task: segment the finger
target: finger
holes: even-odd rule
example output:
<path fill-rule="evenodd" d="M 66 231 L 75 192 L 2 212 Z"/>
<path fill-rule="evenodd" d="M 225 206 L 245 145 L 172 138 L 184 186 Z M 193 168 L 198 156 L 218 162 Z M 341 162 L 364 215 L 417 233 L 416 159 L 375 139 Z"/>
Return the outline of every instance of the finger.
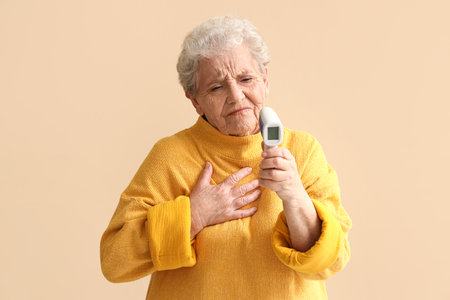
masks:
<path fill-rule="evenodd" d="M 288 160 L 291 160 L 295 158 L 293 156 L 288 149 L 281 147 L 274 147 L 263 151 L 262 156 L 262 157 L 267 158 L 278 157 L 282 157 Z"/>
<path fill-rule="evenodd" d="M 234 220 L 249 217 L 253 215 L 257 211 L 257 207 L 252 207 L 248 209 L 239 209 L 232 212 L 229 218 L 229 220 Z"/>
<path fill-rule="evenodd" d="M 276 157 L 272 158 L 266 158 L 261 161 L 260 166 L 259 164 L 260 169 L 273 169 L 286 170 L 290 169 L 290 164 L 291 162 L 282 157 Z"/>
<path fill-rule="evenodd" d="M 209 185 L 210 183 L 213 171 L 213 168 L 211 164 L 212 163 L 206 162 L 206 166 L 205 167 L 201 173 L 197 182 L 197 186 L 198 184 L 200 187 Z"/>
<path fill-rule="evenodd" d="M 268 179 L 259 179 L 260 185 L 262 187 L 263 187 L 267 188 L 276 192 L 281 191 L 285 191 L 291 187 L 293 185 L 288 181 L 276 181 Z"/>
<path fill-rule="evenodd" d="M 273 191 L 278 191 L 280 183 L 269 179 L 260 179 L 259 182 L 260 182 L 260 186 L 264 187 Z"/>
<path fill-rule="evenodd" d="M 233 205 L 235 209 L 238 209 L 243 207 L 249 204 L 258 199 L 261 194 L 261 190 L 257 190 L 247 195 L 239 198 L 234 201 Z"/>
<path fill-rule="evenodd" d="M 231 188 L 234 186 L 241 180 L 250 174 L 252 170 L 252 168 L 248 167 L 244 168 L 243 168 L 232 174 L 228 177 L 222 182 L 223 185 L 229 188 Z"/>
<path fill-rule="evenodd" d="M 288 180 L 290 177 L 289 172 L 284 171 L 275 169 L 267 169 L 265 170 L 261 170 L 259 173 L 259 178 L 262 179 L 266 179 L 279 182 L 280 181 Z"/>
<path fill-rule="evenodd" d="M 246 194 L 251 191 L 255 189 L 259 186 L 259 181 L 256 179 L 248 183 L 235 187 L 232 191 L 232 197 L 237 198 L 244 196 Z"/>

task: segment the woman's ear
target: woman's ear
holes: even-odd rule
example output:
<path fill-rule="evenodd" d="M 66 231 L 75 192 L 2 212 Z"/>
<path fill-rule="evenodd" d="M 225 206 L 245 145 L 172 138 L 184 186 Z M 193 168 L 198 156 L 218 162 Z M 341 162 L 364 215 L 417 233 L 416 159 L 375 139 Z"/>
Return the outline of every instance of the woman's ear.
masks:
<path fill-rule="evenodd" d="M 264 82 L 266 88 L 266 92 L 268 95 L 269 91 L 269 87 L 268 72 L 268 68 L 269 67 L 265 66 Z"/>
<path fill-rule="evenodd" d="M 190 95 L 188 91 L 185 91 L 185 96 L 190 100 L 192 104 L 195 108 L 197 112 L 200 116 L 204 115 L 203 110 L 202 111 L 201 107 L 197 101 L 196 98 L 191 95 Z"/>

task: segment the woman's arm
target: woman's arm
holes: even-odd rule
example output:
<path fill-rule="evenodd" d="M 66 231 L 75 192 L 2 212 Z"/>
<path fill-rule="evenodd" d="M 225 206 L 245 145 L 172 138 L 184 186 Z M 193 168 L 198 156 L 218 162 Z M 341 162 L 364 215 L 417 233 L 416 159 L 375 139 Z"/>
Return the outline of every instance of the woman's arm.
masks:
<path fill-rule="evenodd" d="M 100 246 L 100 253 L 102 272 L 107 279 L 113 282 L 122 282 L 135 280 L 155 271 L 195 265 L 195 260 L 194 240 L 190 238 L 190 199 L 186 196 L 179 196 L 187 194 L 182 178 L 173 178 L 179 174 L 167 153 L 173 153 L 166 150 L 168 145 L 158 142 L 146 158 L 129 185 L 121 195 L 119 203 L 111 220 L 101 239 Z"/>
<path fill-rule="evenodd" d="M 307 193 L 305 192 L 299 198 L 294 201 L 283 201 L 283 208 L 289 230 L 289 235 L 293 248 L 301 252 L 305 252 L 311 248 L 317 241 L 321 235 L 322 223 L 312 202 Z"/>
<path fill-rule="evenodd" d="M 315 138 L 310 136 L 310 150 L 303 166 L 297 166 L 302 172 L 296 172 L 302 174 L 301 179 L 297 179 L 293 172 L 286 174 L 287 170 L 295 168 L 288 161 L 295 160 L 286 149 L 277 149 L 283 152 L 283 161 L 279 156 L 275 159 L 264 159 L 261 168 L 267 172 L 261 176 L 266 179 L 270 176 L 281 183 L 266 181 L 261 184 L 276 189 L 278 195 L 283 201 L 284 211 L 280 213 L 273 234 L 272 243 L 275 254 L 284 264 L 312 279 L 325 279 L 342 269 L 349 260 L 350 252 L 347 235 L 352 222 L 340 203 L 340 191 L 337 176 L 334 170 L 327 162 L 322 147 Z M 277 157 L 273 152 L 265 157 Z M 304 141 L 302 147 L 307 146 Z M 301 188 L 297 183 L 301 182 Z"/>
<path fill-rule="evenodd" d="M 262 153 L 263 159 L 260 165 L 261 171 L 259 174 L 261 185 L 275 191 L 282 201 L 285 215 L 289 229 L 289 234 L 293 248 L 299 251 L 305 252 L 313 246 L 319 238 L 321 231 L 321 221 L 312 202 L 304 188 L 297 168 L 297 161 L 288 149 L 280 147 L 276 147 L 267 150 Z"/>

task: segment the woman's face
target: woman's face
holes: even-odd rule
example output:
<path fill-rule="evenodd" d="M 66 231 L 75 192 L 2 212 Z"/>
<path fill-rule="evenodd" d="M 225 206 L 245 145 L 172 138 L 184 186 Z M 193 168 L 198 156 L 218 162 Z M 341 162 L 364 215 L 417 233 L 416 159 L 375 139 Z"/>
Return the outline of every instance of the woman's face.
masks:
<path fill-rule="evenodd" d="M 199 61 L 196 77 L 196 92 L 195 97 L 186 93 L 199 115 L 205 115 L 209 123 L 218 129 L 221 133 L 229 135 L 244 136 L 259 133 L 259 113 L 263 106 L 268 90 L 267 68 L 263 75 L 246 46 L 241 45 L 234 48 L 220 56 L 215 56 L 211 58 L 204 58 Z"/>

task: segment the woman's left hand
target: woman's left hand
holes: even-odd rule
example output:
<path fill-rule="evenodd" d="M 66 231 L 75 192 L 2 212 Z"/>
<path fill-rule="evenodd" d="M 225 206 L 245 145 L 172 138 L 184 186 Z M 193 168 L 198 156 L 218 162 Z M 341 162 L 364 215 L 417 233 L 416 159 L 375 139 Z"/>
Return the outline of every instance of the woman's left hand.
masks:
<path fill-rule="evenodd" d="M 288 149 L 280 147 L 275 147 L 267 150 L 262 153 L 263 159 L 259 166 L 261 170 L 259 174 L 259 181 L 260 185 L 276 192 L 285 205 L 290 205 L 297 206 L 307 194 L 304 188 L 297 170 L 297 165 L 295 159 Z"/>

